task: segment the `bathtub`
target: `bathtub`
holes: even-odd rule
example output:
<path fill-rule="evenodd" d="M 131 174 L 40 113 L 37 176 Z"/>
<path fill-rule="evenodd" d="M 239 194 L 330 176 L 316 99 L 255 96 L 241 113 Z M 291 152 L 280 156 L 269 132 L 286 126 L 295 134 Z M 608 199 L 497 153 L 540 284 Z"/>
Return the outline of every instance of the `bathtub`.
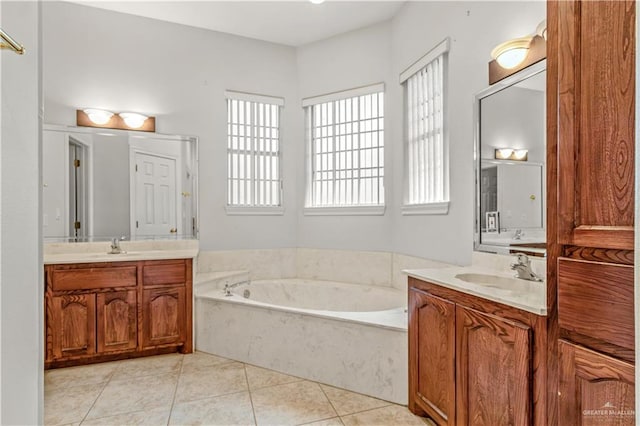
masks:
<path fill-rule="evenodd" d="M 203 286 L 196 288 L 195 313 L 195 341 L 197 350 L 222 356 L 372 396 L 400 404 L 407 404 L 407 331 L 406 292 L 392 288 L 300 279 L 255 280 L 232 288 L 232 296 L 226 296 L 222 289 Z"/>

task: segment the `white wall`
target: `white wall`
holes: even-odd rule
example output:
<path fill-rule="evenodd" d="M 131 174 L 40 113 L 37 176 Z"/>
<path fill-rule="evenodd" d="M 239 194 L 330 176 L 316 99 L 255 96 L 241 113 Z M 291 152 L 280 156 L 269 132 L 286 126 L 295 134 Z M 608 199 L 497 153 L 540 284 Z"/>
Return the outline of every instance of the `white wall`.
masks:
<path fill-rule="evenodd" d="M 473 241 L 473 95 L 488 86 L 488 64 L 492 48 L 504 40 L 532 32 L 546 15 L 544 2 L 408 2 L 391 21 L 352 32 L 298 48 L 298 73 L 301 98 L 381 82 L 385 82 L 385 159 L 386 211 L 384 216 L 336 217 L 309 217 L 299 213 L 298 242 L 300 247 L 376 250 L 386 250 L 458 264 L 470 264 Z M 450 127 L 451 201 L 449 215 L 405 216 L 400 214 L 404 191 L 403 110 L 402 87 L 399 83 L 399 74 L 448 36 L 452 40 L 449 58 L 448 110 Z M 304 199 L 305 171 L 299 168 L 298 175 L 300 205 Z"/>
<path fill-rule="evenodd" d="M 504 40 L 530 33 L 545 16 L 545 2 L 474 2 L 407 2 L 393 20 L 294 49 L 253 40 L 65 3 L 44 3 L 45 121 L 73 125 L 73 109 L 90 106 L 150 113 L 158 117 L 158 132 L 192 134 L 200 137 L 200 189 L 201 249 L 224 249 L 298 247 L 390 251 L 459 264 L 470 264 L 473 240 L 473 95 L 488 86 L 488 62 L 492 48 Z M 385 82 L 385 163 L 386 211 L 383 216 L 305 216 L 302 211 L 306 181 L 302 98 L 379 82 Z M 450 127 L 450 180 L 451 203 L 448 215 L 401 216 L 403 196 L 403 96 L 398 74 L 445 38 L 450 36 L 448 112 Z M 225 110 L 223 90 L 232 89 L 286 97 L 283 121 L 283 164 L 285 216 L 270 217 L 226 216 L 224 209 L 226 191 Z"/>
<path fill-rule="evenodd" d="M 43 279 L 40 222 L 40 120 L 39 31 L 40 10 L 38 2 L 11 2 L 1 1 L 0 6 L 0 26 L 26 47 L 26 55 L 20 56 L 8 51 L 1 52 L 1 98 L 2 104 L 0 126 L 0 293 L 0 424 L 42 424 L 43 376 Z"/>
<path fill-rule="evenodd" d="M 296 194 L 294 185 L 299 154 L 302 124 L 299 119 L 300 110 L 297 93 L 295 52 L 292 48 L 225 34 L 62 2 L 43 2 L 43 53 L 45 108 L 45 123 L 75 125 L 75 108 L 97 107 L 117 111 L 135 111 L 157 116 L 157 132 L 198 136 L 200 160 L 199 175 L 200 226 L 201 250 L 296 246 Z M 224 95 L 226 89 L 285 97 L 285 105 L 282 120 L 282 147 L 284 170 L 284 216 L 227 216 L 224 209 L 226 198 L 226 107 Z"/>
<path fill-rule="evenodd" d="M 301 98 L 310 97 L 376 83 L 385 82 L 388 86 L 391 79 L 391 27 L 389 23 L 384 23 L 298 48 L 297 54 L 299 91 Z M 384 251 L 389 249 L 391 225 L 389 215 L 379 216 L 306 216 L 299 210 L 298 237 L 298 247 Z M 390 127 L 394 123 L 385 119 L 385 198 L 388 206 L 394 196 L 388 184 L 393 181 L 392 170 L 386 166 L 389 162 Z M 306 176 L 304 157 L 300 155 L 298 173 L 298 202 L 300 206 L 304 205 Z M 389 89 L 385 93 L 385 114 L 389 114 Z M 298 120 L 303 121 L 302 110 Z M 301 135 L 301 144 L 305 135 Z"/>
<path fill-rule="evenodd" d="M 386 140 L 394 142 L 392 165 L 396 171 L 391 190 L 398 194 L 390 210 L 393 217 L 392 227 L 393 251 L 458 264 L 470 264 L 473 239 L 474 180 L 473 175 L 473 106 L 474 94 L 488 86 L 488 64 L 492 48 L 506 40 L 534 32 L 537 25 L 546 15 L 545 2 L 408 2 L 392 20 L 392 51 L 393 75 L 396 82 L 398 74 L 447 36 L 452 40 L 449 56 L 448 113 L 450 129 L 450 189 L 451 201 L 448 215 L 434 216 L 401 216 L 400 211 L 401 196 L 403 189 L 402 172 L 403 168 L 402 133 L 402 96 L 394 96 L 396 103 L 390 105 L 393 134 Z M 399 92 L 400 86 L 395 84 L 394 89 Z"/>

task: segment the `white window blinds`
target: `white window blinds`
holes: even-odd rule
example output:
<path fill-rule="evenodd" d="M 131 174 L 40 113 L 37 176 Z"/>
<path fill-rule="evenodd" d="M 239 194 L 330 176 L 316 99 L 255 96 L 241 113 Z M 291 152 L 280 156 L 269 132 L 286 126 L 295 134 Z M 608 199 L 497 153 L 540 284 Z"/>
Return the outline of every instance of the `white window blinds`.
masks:
<path fill-rule="evenodd" d="M 432 212 L 446 213 L 449 199 L 448 182 L 448 160 L 444 111 L 445 101 L 445 77 L 446 55 L 449 41 L 445 41 L 419 61 L 419 67 L 415 64 L 408 69 L 415 72 L 409 76 L 404 73 L 406 108 L 406 163 L 407 183 L 405 205 L 436 205 L 440 207 Z"/>
<path fill-rule="evenodd" d="M 280 109 L 285 103 L 279 98 L 226 91 L 227 100 L 228 134 L 227 142 L 228 162 L 228 190 L 227 205 L 233 207 L 278 207 L 282 205 L 280 162 Z"/>
<path fill-rule="evenodd" d="M 354 94 L 350 91 L 339 94 L 332 94 L 338 99 L 315 103 L 305 99 L 302 104 L 307 106 L 307 125 L 310 160 L 309 166 L 310 172 L 307 201 L 307 207 L 379 206 L 384 204 L 384 94 L 382 85 L 368 86 L 376 92 L 360 94 L 364 89 L 355 89 L 360 93 L 347 97 L 343 96 Z"/>

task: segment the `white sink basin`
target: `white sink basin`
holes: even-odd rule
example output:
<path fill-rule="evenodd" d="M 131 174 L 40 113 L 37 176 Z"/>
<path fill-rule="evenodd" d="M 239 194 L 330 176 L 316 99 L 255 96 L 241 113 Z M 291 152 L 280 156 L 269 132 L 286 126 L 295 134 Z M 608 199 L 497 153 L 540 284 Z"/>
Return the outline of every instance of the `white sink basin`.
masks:
<path fill-rule="evenodd" d="M 508 290 L 514 290 L 514 287 L 521 283 L 515 278 L 510 278 L 501 276 L 478 273 L 464 273 L 454 276 L 456 278 L 466 282 L 493 288 Z"/>

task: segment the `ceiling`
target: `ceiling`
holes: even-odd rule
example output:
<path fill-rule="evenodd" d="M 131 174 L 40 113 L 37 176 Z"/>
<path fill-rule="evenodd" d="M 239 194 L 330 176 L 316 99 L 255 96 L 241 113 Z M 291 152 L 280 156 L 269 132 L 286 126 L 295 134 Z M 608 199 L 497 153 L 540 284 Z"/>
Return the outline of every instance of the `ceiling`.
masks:
<path fill-rule="evenodd" d="M 404 2 L 399 0 L 391 1 L 349 1 L 331 0 L 319 5 L 315 5 L 306 0 L 271 1 L 125 1 L 75 0 L 74 3 L 171 22 L 248 37 L 291 46 L 299 46 L 391 19 L 402 6 Z"/>

